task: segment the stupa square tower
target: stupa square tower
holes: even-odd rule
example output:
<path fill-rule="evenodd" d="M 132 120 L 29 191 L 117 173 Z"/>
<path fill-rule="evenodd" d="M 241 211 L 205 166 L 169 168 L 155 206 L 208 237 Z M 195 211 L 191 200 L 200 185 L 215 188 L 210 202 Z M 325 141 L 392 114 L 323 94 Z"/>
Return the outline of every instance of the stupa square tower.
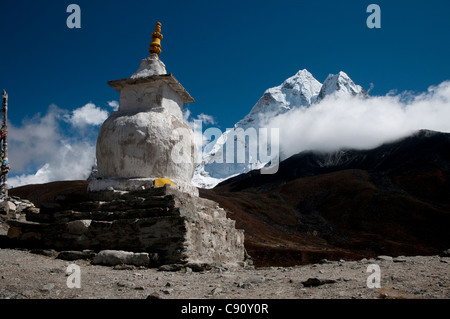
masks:
<path fill-rule="evenodd" d="M 130 190 L 153 187 L 155 179 L 168 178 L 173 182 L 173 187 L 198 196 L 198 190 L 190 184 L 195 168 L 197 153 L 193 131 L 183 118 L 183 105 L 195 101 L 172 74 L 168 74 L 165 66 L 158 56 L 161 52 L 161 24 L 158 23 L 152 36 L 153 41 L 150 47 L 150 56 L 142 60 L 139 68 L 130 78 L 111 81 L 107 83 L 120 93 L 119 109 L 111 114 L 101 127 L 98 136 L 96 150 L 98 174 L 96 179 L 91 181 L 89 187 L 89 191 L 97 191 L 110 187 L 119 190 Z"/>

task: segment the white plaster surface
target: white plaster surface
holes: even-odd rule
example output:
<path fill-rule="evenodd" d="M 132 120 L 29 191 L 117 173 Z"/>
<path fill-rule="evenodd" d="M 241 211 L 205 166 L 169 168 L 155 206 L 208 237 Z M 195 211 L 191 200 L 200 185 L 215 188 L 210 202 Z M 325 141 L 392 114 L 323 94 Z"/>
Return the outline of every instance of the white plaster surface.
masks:
<path fill-rule="evenodd" d="M 121 90 L 119 107 L 119 111 L 149 111 L 155 108 L 163 107 L 178 117 L 182 118 L 183 101 L 180 95 L 178 95 L 166 82 L 162 81 L 155 81 L 151 83 L 144 83 L 133 85 L 127 85 Z"/>
<path fill-rule="evenodd" d="M 103 124 L 99 132 L 96 149 L 97 153 L 98 177 L 103 178 L 168 178 L 189 184 L 194 173 L 197 151 L 194 141 L 194 135 L 188 124 L 181 118 L 173 114 L 166 109 L 161 107 L 148 112 L 112 112 L 110 116 Z M 182 137 L 178 136 L 181 131 Z"/>
<path fill-rule="evenodd" d="M 166 68 L 164 63 L 160 60 L 156 54 L 151 54 L 150 56 L 142 60 L 139 69 L 130 77 L 133 79 L 151 76 L 154 75 L 158 75 L 167 74 Z"/>

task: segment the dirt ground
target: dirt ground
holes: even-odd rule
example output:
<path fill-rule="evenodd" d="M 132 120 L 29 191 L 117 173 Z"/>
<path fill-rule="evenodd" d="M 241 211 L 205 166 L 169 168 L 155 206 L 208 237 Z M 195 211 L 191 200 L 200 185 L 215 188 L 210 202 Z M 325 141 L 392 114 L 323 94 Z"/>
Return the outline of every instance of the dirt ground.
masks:
<path fill-rule="evenodd" d="M 385 256 L 375 259 L 355 261 L 324 261 L 317 264 L 289 267 L 278 267 L 235 269 L 216 269 L 199 272 L 194 272 L 189 269 L 174 272 L 160 271 L 156 269 L 128 267 L 115 267 L 92 265 L 88 260 L 66 261 L 24 250 L 12 249 L 0 249 L 0 299 L 145 299 L 149 297 L 165 299 L 333 299 L 366 299 L 389 298 L 426 299 L 450 299 L 450 257 L 433 256 L 397 257 L 393 258 Z M 368 265 L 379 265 L 380 288 L 368 288 L 368 276 L 375 276 Z M 77 264 L 80 268 L 80 288 L 69 288 L 75 284 L 73 269 L 71 274 L 67 273 L 70 264 Z M 313 287 L 306 281 L 311 278 L 319 279 L 310 281 Z M 369 284 L 376 282 L 369 279 Z"/>

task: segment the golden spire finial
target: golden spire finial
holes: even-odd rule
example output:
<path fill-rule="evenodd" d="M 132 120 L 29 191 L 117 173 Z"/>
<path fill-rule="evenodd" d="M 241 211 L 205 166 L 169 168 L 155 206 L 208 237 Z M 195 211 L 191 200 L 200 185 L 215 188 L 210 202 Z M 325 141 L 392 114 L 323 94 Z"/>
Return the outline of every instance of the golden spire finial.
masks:
<path fill-rule="evenodd" d="M 152 42 L 151 42 L 149 51 L 151 54 L 155 54 L 158 56 L 161 52 L 161 40 L 163 39 L 163 35 L 159 32 L 161 32 L 161 23 L 157 21 L 154 33 L 153 32 L 151 36 L 152 38 Z"/>

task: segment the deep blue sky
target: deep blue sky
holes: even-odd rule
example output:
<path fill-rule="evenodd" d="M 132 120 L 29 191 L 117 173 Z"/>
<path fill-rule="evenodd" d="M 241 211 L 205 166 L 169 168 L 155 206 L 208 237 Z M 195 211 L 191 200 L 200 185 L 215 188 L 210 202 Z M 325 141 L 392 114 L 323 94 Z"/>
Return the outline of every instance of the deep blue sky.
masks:
<path fill-rule="evenodd" d="M 332 0 L 322 1 L 281 0 L 277 1 L 211 1 L 145 1 L 141 0 L 115 1 L 92 0 L 50 1 L 2 0 L 0 15 L 0 88 L 8 90 L 10 104 L 9 119 L 15 124 L 39 112 L 45 113 L 49 105 L 53 103 L 64 109 L 71 110 L 91 102 L 106 109 L 106 102 L 119 99 L 118 93 L 105 83 L 110 80 L 128 77 L 137 70 L 140 60 L 148 56 L 148 48 L 156 20 L 162 22 L 163 50 L 160 59 L 197 101 L 189 107 L 194 115 L 202 113 L 213 115 L 222 129 L 230 127 L 248 113 L 267 88 L 278 85 L 301 69 L 306 68 L 322 83 L 329 73 L 343 71 L 367 90 L 373 82 L 372 95 L 384 95 L 391 89 L 421 91 L 450 78 L 450 4 L 449 0 L 341 1 Z M 366 8 L 371 2 L 381 6 L 382 29 L 368 29 Z M 81 6 L 81 29 L 68 29 L 66 8 L 71 2 Z"/>

